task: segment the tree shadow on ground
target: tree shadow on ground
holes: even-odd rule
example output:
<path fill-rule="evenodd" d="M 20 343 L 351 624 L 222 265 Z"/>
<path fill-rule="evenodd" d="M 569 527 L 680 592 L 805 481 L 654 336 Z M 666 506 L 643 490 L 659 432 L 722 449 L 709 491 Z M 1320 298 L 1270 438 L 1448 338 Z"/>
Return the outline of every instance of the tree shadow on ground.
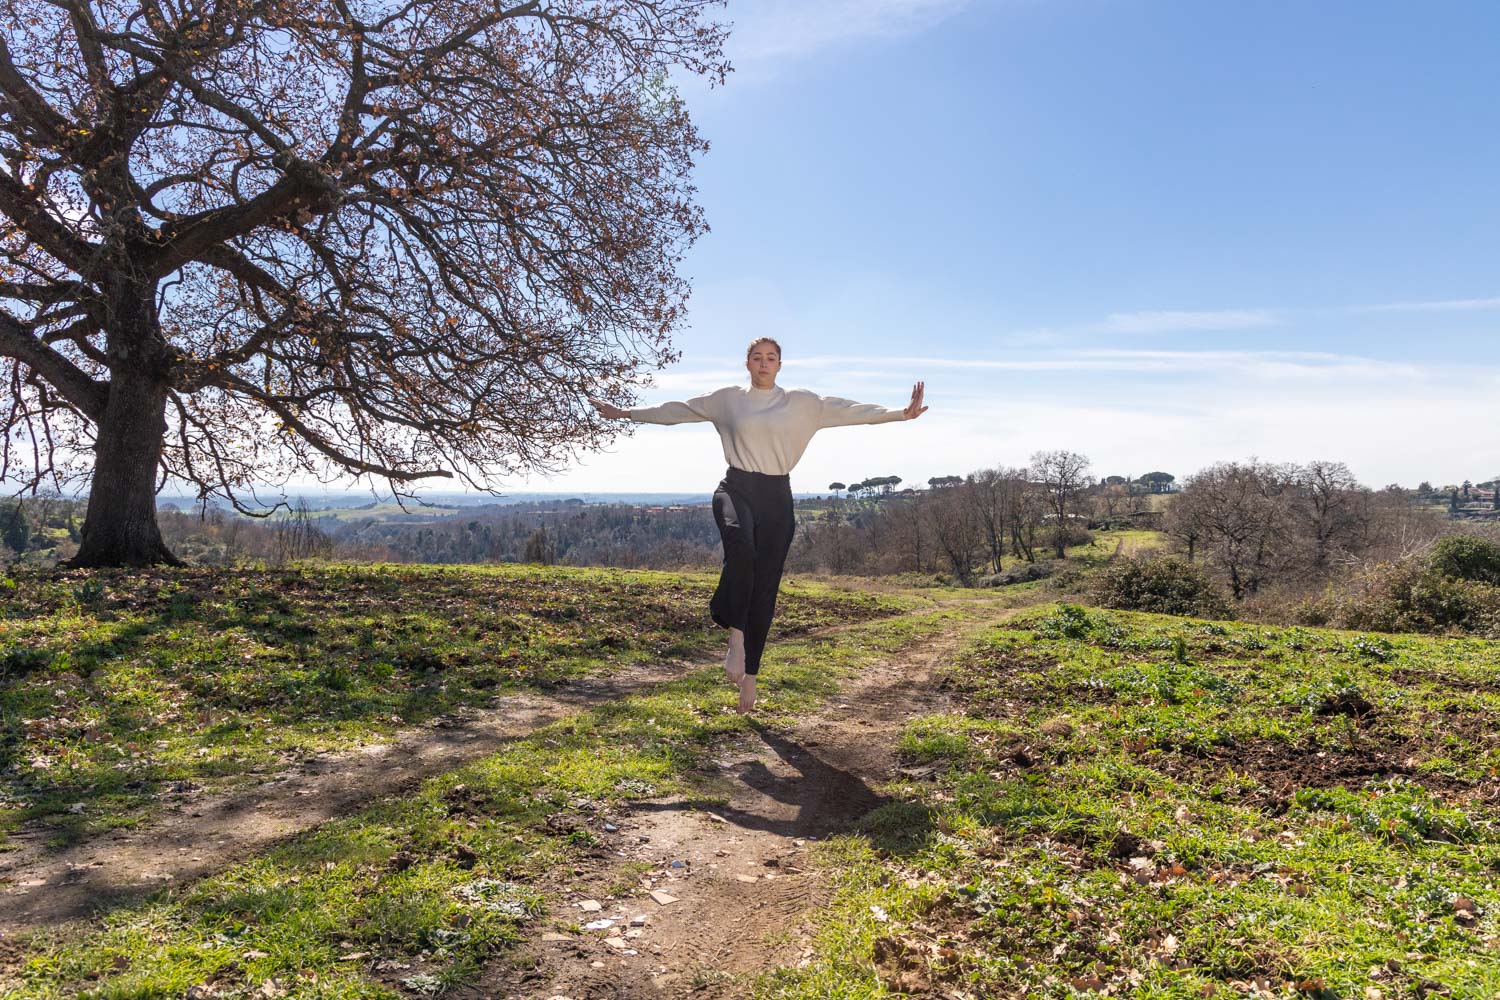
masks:
<path fill-rule="evenodd" d="M 7 899 L 8 910 L 0 916 L 0 941 L 4 941 L 4 926 L 50 926 L 78 919 L 91 919 L 181 892 L 201 878 L 213 875 L 253 856 L 268 857 L 296 872 L 315 864 L 368 858 L 369 843 L 339 834 L 337 827 L 322 828 L 324 824 L 351 817 L 360 823 L 372 822 L 380 807 L 377 797 L 420 793 L 423 783 L 462 764 L 438 755 L 429 763 L 406 770 L 403 755 L 380 756 L 376 769 L 357 782 L 337 781 L 341 761 L 311 761 L 282 782 L 258 784 L 177 814 L 151 828 L 149 839 L 127 840 L 99 849 L 92 836 L 62 837 L 44 847 L 43 857 L 63 857 L 68 863 L 30 893 Z M 470 746 L 469 730 L 459 727 L 431 732 L 430 745 L 456 751 Z M 500 754 L 531 738 L 531 732 L 485 737 L 484 754 Z M 92 865 L 96 850 L 121 852 L 123 863 Z M 161 858 L 160 870 L 174 873 L 168 882 L 147 874 L 151 855 Z M 300 813 L 283 834 L 273 822 L 294 806 Z M 263 828 L 240 843 L 231 844 L 237 830 Z"/>

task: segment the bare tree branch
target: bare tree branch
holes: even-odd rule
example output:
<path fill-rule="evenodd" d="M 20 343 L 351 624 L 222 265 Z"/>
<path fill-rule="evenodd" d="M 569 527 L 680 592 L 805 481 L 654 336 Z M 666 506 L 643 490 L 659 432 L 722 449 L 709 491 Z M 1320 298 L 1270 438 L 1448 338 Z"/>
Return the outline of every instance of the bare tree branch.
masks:
<path fill-rule="evenodd" d="M 4 37 L 0 35 L 0 91 L 7 99 L 7 105 L 15 115 L 31 129 L 43 136 L 56 148 L 65 148 L 68 143 L 69 122 L 63 115 L 56 111 L 36 89 L 27 82 L 15 65 L 10 49 Z"/>
<path fill-rule="evenodd" d="M 50 215 L 32 192 L 15 177 L 0 170 L 0 212 L 12 220 L 49 253 L 73 272 L 88 277 L 96 277 L 100 259 L 99 248 L 78 236 L 62 223 Z"/>
<path fill-rule="evenodd" d="M 22 362 L 50 383 L 77 409 L 96 420 L 102 416 L 108 391 L 107 384 L 96 381 L 60 354 L 40 341 L 19 320 L 0 310 L 0 355 Z"/>

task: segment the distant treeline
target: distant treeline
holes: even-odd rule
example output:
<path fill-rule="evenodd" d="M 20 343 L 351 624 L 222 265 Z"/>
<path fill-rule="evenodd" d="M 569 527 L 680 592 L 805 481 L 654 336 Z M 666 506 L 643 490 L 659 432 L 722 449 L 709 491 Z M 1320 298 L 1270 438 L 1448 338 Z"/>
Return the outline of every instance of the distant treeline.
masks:
<path fill-rule="evenodd" d="M 300 502 L 268 518 L 249 517 L 217 507 L 200 510 L 163 509 L 158 515 L 165 542 L 189 564 L 223 566 L 320 558 L 354 561 L 445 563 L 528 562 L 648 568 L 702 567 L 718 561 L 719 537 L 708 507 L 587 505 L 574 501 L 550 501 L 526 504 L 427 509 L 414 505 L 406 515 L 361 516 L 357 509 L 313 512 Z M 47 565 L 69 558 L 76 550 L 85 511 L 85 501 L 50 497 L 0 501 L 0 558 Z"/>
<path fill-rule="evenodd" d="M 1370 564 L 1400 562 L 1422 555 L 1439 537 L 1461 529 L 1456 519 L 1472 522 L 1463 531 L 1490 532 L 1490 526 L 1472 523 L 1492 508 L 1477 509 L 1479 489 L 1469 486 L 1470 507 L 1433 503 L 1434 491 L 1420 492 L 1394 485 L 1376 490 L 1360 484 L 1346 464 L 1332 461 L 1281 464 L 1257 461 L 1217 463 L 1173 484 L 1170 496 L 1143 494 L 1124 478 L 1092 479 L 1087 457 L 1063 450 L 1034 454 L 1030 466 L 983 469 L 914 495 L 828 505 L 820 517 L 802 518 L 794 567 L 840 573 L 942 572 L 965 584 L 1006 582 L 1040 575 L 1028 567 L 1062 557 L 1067 547 L 1086 541 L 1097 528 L 1143 528 L 1164 532 L 1169 542 L 1163 551 L 1205 567 L 1237 602 L 1273 589 L 1309 593 Z M 1493 491 L 1483 496 L 1485 505 L 1494 504 Z"/>
<path fill-rule="evenodd" d="M 418 524 L 376 519 L 350 522 L 317 522 L 328 535 L 339 558 L 440 563 L 513 562 L 646 568 L 676 568 L 709 564 L 718 560 L 719 536 L 708 506 L 667 506 L 588 505 L 565 502 L 542 503 L 470 508 Z"/>
<path fill-rule="evenodd" d="M 387 562 L 456 563 L 519 562 L 635 568 L 678 568 L 710 565 L 718 560 L 718 533 L 707 507 L 640 507 L 547 501 L 542 503 L 469 507 L 456 511 L 427 512 L 415 507 L 409 516 L 359 516 L 357 512 L 317 513 L 296 504 L 288 514 L 264 521 L 212 509 L 206 514 L 165 512 L 161 517 L 163 535 L 178 555 L 198 564 L 225 565 L 251 560 L 275 563 L 308 558 Z"/>
<path fill-rule="evenodd" d="M 1479 518 L 1495 509 L 1493 482 L 1446 487 L 1368 489 L 1341 463 L 1220 463 L 1179 481 L 1169 473 L 1095 477 L 1087 456 L 1061 450 L 1035 453 L 1026 466 L 1000 466 L 930 479 L 926 490 L 895 490 L 899 476 L 830 484 L 834 497 L 798 501 L 798 528 L 787 566 L 793 571 L 844 574 L 942 573 L 965 585 L 1032 578 L 1099 527 L 1165 530 L 1184 559 L 1201 563 L 1218 575 L 1236 599 L 1255 595 L 1271 584 L 1314 582 L 1366 560 L 1398 559 L 1428 545 L 1458 517 Z M 202 565 L 273 564 L 302 559 L 439 563 L 521 562 L 668 569 L 716 566 L 720 557 L 719 536 L 708 505 L 592 505 L 570 500 L 469 507 L 312 511 L 302 502 L 269 518 L 246 517 L 226 510 L 161 510 L 160 521 L 166 544 L 187 562 Z M 41 497 L 0 501 L 0 556 L 43 564 L 67 558 L 76 548 L 85 507 L 82 501 Z"/>

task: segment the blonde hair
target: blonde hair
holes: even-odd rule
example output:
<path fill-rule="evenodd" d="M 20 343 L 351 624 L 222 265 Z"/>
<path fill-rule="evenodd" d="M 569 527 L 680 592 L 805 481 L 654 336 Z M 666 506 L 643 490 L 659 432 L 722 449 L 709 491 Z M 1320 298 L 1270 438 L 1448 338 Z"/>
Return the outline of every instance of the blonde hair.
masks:
<path fill-rule="evenodd" d="M 779 359 L 781 358 L 782 352 L 781 346 L 774 338 L 768 337 L 759 337 L 752 341 L 747 348 L 746 356 L 747 362 L 757 346 L 768 343 L 775 347 Z"/>

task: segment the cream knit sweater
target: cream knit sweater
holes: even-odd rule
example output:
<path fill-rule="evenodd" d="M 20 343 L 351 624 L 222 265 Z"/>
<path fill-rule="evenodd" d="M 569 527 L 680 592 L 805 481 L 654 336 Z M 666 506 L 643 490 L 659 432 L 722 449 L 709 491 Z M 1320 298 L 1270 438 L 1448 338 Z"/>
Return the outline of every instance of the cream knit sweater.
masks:
<path fill-rule="evenodd" d="M 772 475 L 787 475 L 800 459 L 814 434 L 822 428 L 905 420 L 905 411 L 836 397 L 824 397 L 803 389 L 758 389 L 732 385 L 688 400 L 629 410 L 630 418 L 637 422 L 663 424 L 711 421 L 721 437 L 725 458 L 732 468 Z"/>

